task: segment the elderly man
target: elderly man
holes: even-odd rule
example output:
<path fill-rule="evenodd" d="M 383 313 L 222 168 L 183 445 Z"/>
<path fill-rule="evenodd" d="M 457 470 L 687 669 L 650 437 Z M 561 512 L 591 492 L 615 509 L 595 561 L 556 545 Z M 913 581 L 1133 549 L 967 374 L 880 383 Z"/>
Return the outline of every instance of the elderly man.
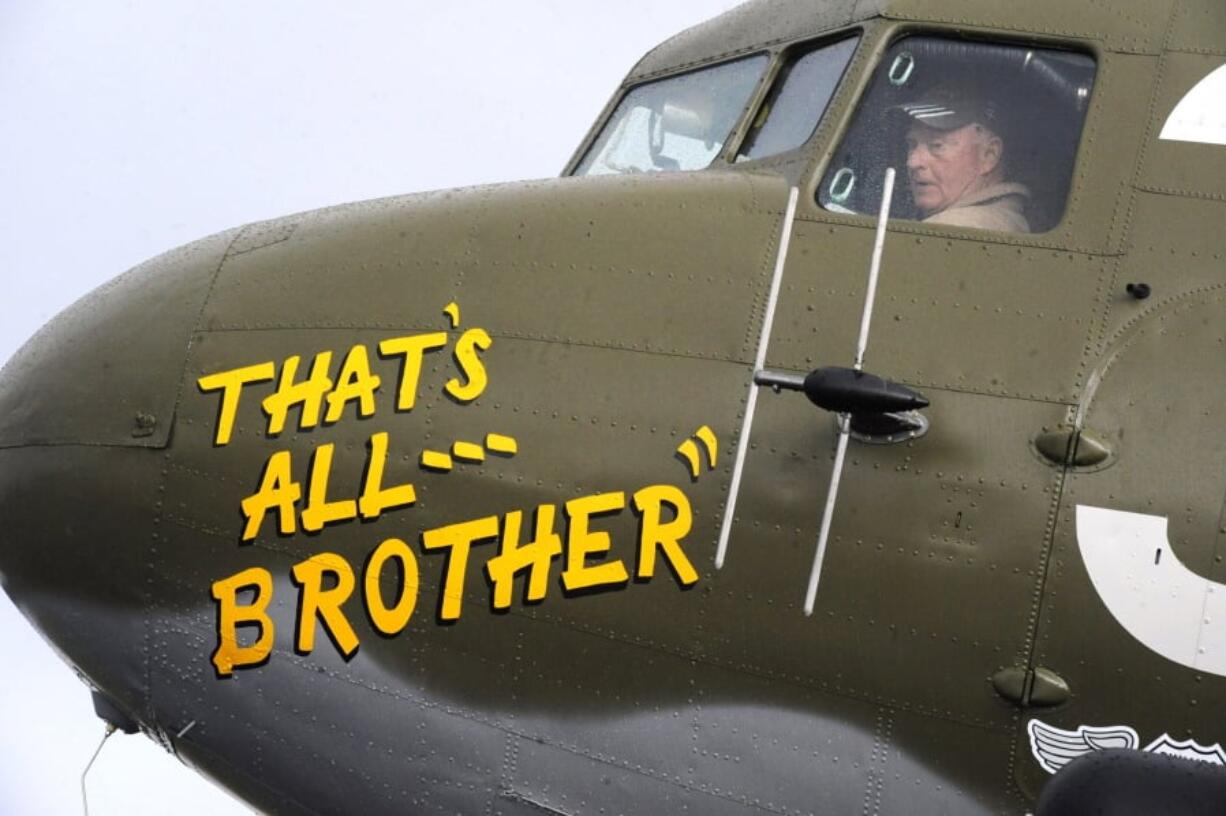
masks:
<path fill-rule="evenodd" d="M 1029 196 L 1026 186 L 1005 181 L 1002 163 L 1005 147 L 1003 139 L 996 130 L 996 110 L 993 103 L 971 92 L 938 87 L 919 101 L 897 107 L 907 118 L 907 168 L 913 199 L 925 223 L 929 223 L 1010 232 L 1031 232 L 1024 212 Z"/>

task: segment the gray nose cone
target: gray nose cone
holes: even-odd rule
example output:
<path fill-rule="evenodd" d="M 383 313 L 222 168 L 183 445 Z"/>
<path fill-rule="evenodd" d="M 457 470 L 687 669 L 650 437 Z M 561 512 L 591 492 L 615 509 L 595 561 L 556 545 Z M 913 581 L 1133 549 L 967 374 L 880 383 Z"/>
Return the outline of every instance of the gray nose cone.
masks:
<path fill-rule="evenodd" d="M 68 661 L 131 712 L 141 712 L 147 697 L 147 635 L 151 574 L 159 539 L 163 462 L 191 338 L 216 273 L 235 232 L 210 237 L 145 263 L 88 295 L 47 324 L 0 370 L 0 582 L 21 611 Z"/>

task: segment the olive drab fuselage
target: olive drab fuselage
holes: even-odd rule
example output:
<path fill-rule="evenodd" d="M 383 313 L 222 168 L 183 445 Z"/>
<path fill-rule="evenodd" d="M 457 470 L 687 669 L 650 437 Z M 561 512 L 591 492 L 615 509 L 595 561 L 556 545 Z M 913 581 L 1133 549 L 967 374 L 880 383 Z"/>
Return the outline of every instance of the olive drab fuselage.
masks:
<path fill-rule="evenodd" d="M 178 756 L 266 812 L 648 813 L 1017 813 L 1027 811 L 1065 757 L 1110 745 L 1226 758 L 1226 643 L 1214 614 L 1224 580 L 1226 469 L 1223 270 L 1226 146 L 1167 130 L 1173 112 L 1225 59 L 1226 14 L 1211 2 L 758 1 L 691 29 L 648 53 L 628 76 L 559 179 L 399 197 L 338 207 L 235 228 L 154 259 L 86 297 L 38 333 L 0 373 L 0 575 L 9 594 L 91 685 Z M 907 67 L 902 50 L 917 62 L 993 52 L 1003 73 L 1046 60 L 1052 93 L 1081 93 L 1061 135 L 1068 164 L 1059 190 L 1025 179 L 1054 208 L 1029 231 L 996 232 L 921 221 L 902 165 L 885 235 L 864 371 L 927 402 L 916 425 L 874 425 L 754 380 L 766 368 L 799 389 L 809 371 L 851 367 L 862 332 L 881 181 L 890 150 L 858 151 L 857 110 L 889 110 Z M 837 49 L 838 74 L 799 144 L 761 129 L 792 102 L 779 85 L 817 45 L 851 42 Z M 618 129 L 619 105 L 645 86 L 752 57 L 755 71 L 732 106 L 704 108 L 687 80 L 649 90 L 683 90 Z M 805 589 L 826 515 L 829 529 L 812 614 L 804 614 Z M 840 435 L 850 425 L 839 488 L 826 512 Z"/>

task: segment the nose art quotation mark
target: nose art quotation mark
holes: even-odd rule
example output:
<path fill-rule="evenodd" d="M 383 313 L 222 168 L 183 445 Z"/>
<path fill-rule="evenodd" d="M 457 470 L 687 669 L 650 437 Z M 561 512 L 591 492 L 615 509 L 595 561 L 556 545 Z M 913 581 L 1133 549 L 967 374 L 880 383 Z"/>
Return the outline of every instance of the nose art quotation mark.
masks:
<path fill-rule="evenodd" d="M 714 470 L 717 464 L 718 454 L 718 442 L 714 433 L 708 426 L 704 425 L 697 430 L 692 438 L 688 439 L 677 448 L 677 455 L 688 465 L 692 480 L 696 481 L 700 475 L 701 469 L 700 450 L 694 439 L 700 440 L 705 448 L 708 470 Z"/>
<path fill-rule="evenodd" d="M 444 313 L 449 317 L 452 329 L 458 328 L 460 324 L 460 310 L 458 304 L 453 301 L 448 304 L 444 309 Z"/>

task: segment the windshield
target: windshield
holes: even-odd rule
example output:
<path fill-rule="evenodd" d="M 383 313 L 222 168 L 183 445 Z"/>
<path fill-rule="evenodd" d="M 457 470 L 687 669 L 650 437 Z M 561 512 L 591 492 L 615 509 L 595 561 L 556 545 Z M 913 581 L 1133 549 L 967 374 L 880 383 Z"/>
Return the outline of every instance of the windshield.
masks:
<path fill-rule="evenodd" d="M 755 159 L 780 154 L 800 146 L 812 136 L 821 120 L 858 43 L 858 36 L 812 47 L 791 58 L 759 114 L 740 152 L 739 160 Z"/>
<path fill-rule="evenodd" d="M 768 63 L 766 54 L 747 58 L 640 85 L 627 93 L 576 170 L 574 175 L 593 175 L 693 170 L 705 168 L 720 154 L 727 139 L 744 110 Z"/>

